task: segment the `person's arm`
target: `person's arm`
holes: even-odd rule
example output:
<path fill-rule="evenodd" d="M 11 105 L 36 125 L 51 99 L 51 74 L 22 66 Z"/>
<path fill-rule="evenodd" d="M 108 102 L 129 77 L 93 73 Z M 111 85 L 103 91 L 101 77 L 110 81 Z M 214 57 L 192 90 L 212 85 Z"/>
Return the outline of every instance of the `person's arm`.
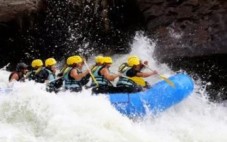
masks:
<path fill-rule="evenodd" d="M 144 78 L 157 74 L 157 71 L 153 70 L 155 71 L 147 72 L 138 72 L 136 75 L 139 77 L 146 77 Z"/>
<path fill-rule="evenodd" d="M 19 77 L 17 73 L 14 73 L 10 79 L 9 82 L 16 81 L 20 80 L 19 79 Z"/>
<path fill-rule="evenodd" d="M 74 78 L 76 80 L 80 80 L 84 77 L 90 72 L 87 70 L 82 73 L 78 74 L 77 70 L 75 69 L 74 69 L 70 72 L 70 76 Z"/>
<path fill-rule="evenodd" d="M 104 68 L 100 71 L 101 75 L 105 76 L 103 77 L 110 81 L 114 81 L 115 77 L 116 78 L 120 76 L 117 74 L 110 74 L 109 70 L 106 68 Z"/>
<path fill-rule="evenodd" d="M 141 61 L 140 62 L 140 71 L 144 69 L 148 64 L 148 61 L 143 61 L 145 62 Z"/>

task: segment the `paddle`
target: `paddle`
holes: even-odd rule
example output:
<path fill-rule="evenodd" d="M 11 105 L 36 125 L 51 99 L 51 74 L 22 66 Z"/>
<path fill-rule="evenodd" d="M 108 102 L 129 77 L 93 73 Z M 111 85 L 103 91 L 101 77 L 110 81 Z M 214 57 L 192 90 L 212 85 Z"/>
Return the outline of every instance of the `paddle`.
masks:
<path fill-rule="evenodd" d="M 91 71 L 85 59 L 84 58 L 84 63 L 89 72 L 89 74 L 90 74 L 93 81 L 95 82 L 97 88 L 99 85 L 97 81 Z"/>
<path fill-rule="evenodd" d="M 173 82 L 163 75 L 157 74 L 160 78 L 167 82 L 170 86 L 175 87 L 175 84 Z M 153 71 L 151 68 L 144 64 L 143 64 L 145 67 L 152 71 Z"/>
<path fill-rule="evenodd" d="M 48 81 L 47 84 L 49 84 L 58 80 L 63 78 L 63 76 L 58 78 L 57 78 L 51 81 Z"/>
<path fill-rule="evenodd" d="M 146 83 L 144 79 L 140 77 L 138 77 L 134 76 L 136 77 L 132 77 L 128 78 L 130 79 L 136 83 L 137 84 L 143 87 L 147 86 L 146 85 Z"/>

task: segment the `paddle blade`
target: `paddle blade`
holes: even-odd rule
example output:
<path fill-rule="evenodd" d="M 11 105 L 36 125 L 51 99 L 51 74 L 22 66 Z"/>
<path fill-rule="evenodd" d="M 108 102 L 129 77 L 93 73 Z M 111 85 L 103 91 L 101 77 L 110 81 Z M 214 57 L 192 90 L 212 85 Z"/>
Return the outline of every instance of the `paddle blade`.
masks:
<path fill-rule="evenodd" d="M 159 77 L 167 82 L 170 86 L 175 87 L 174 83 L 166 77 L 163 75 L 159 75 Z"/>
<path fill-rule="evenodd" d="M 143 87 L 147 86 L 146 85 L 146 83 L 144 79 L 140 77 L 131 77 L 130 79 L 132 80 L 137 84 Z"/>

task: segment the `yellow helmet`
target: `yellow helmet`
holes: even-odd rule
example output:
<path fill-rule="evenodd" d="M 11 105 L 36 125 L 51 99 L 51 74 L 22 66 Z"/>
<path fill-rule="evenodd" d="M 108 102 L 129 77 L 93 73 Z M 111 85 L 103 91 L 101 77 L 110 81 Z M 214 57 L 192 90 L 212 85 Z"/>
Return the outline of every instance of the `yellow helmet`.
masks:
<path fill-rule="evenodd" d="M 140 63 L 140 62 L 139 58 L 134 58 L 136 57 L 132 58 L 129 58 L 128 61 L 128 66 L 132 67 L 136 65 L 139 65 Z"/>
<path fill-rule="evenodd" d="M 110 64 L 114 63 L 113 62 L 111 57 L 103 57 L 103 63 Z"/>
<path fill-rule="evenodd" d="M 77 55 L 76 56 L 72 56 L 74 59 L 74 63 L 82 63 L 83 61 L 82 57 Z"/>
<path fill-rule="evenodd" d="M 73 65 L 75 63 L 75 59 L 74 56 L 71 56 L 67 58 L 66 64 L 69 65 Z"/>
<path fill-rule="evenodd" d="M 139 59 L 139 57 L 135 55 L 130 55 L 128 58 L 129 61 L 131 58 L 135 58 Z"/>
<path fill-rule="evenodd" d="M 102 64 L 103 62 L 104 57 L 100 55 L 95 57 L 95 62 L 98 63 Z"/>
<path fill-rule="evenodd" d="M 47 67 L 48 66 L 52 66 L 56 64 L 58 62 L 53 58 L 49 58 L 45 60 L 45 66 Z"/>
<path fill-rule="evenodd" d="M 32 61 L 31 66 L 34 68 L 43 66 L 43 64 L 42 60 L 38 59 L 36 59 Z"/>

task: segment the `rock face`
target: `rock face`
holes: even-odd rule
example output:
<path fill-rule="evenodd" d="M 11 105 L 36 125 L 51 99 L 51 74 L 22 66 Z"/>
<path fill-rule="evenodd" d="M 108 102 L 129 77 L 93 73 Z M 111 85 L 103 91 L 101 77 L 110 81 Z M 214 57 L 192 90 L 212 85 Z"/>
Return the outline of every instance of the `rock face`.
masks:
<path fill-rule="evenodd" d="M 45 9 L 44 1 L 40 0 L 0 0 L 0 54 L 1 52 L 0 61 L 0 66 L 6 65 L 8 63 L 16 64 L 19 60 L 23 59 L 26 53 L 24 51 L 31 45 L 25 45 L 28 43 L 25 41 L 29 39 L 24 35 L 26 35 L 28 30 L 34 27 L 36 16 L 39 12 Z"/>
<path fill-rule="evenodd" d="M 83 36 L 78 38 L 81 41 L 92 40 L 96 42 L 94 45 L 106 47 L 109 46 L 106 50 L 124 47 L 123 46 L 124 37 L 129 35 L 122 33 L 127 33 L 131 26 L 144 22 L 139 18 L 141 13 L 142 13 L 148 33 L 150 33 L 152 39 L 153 38 L 158 39 L 158 47 L 155 52 L 158 59 L 162 60 L 179 57 L 190 57 L 217 54 L 226 54 L 227 52 L 227 24 L 227 1 L 221 0 L 108 0 L 64 0 L 0 0 L 0 29 L 1 33 L 9 31 L 7 27 L 14 32 L 22 29 L 25 31 L 29 29 L 29 25 L 32 25 L 35 19 L 39 24 L 33 32 L 46 31 L 49 35 L 53 31 L 53 38 L 57 41 L 61 41 L 60 45 L 66 45 L 64 42 L 68 43 L 72 41 L 66 38 L 72 33 L 62 33 L 65 35 L 64 39 L 57 39 L 56 32 L 61 32 L 68 29 L 70 27 L 75 30 L 70 32 L 80 33 L 78 34 Z M 41 11 L 45 11 L 42 9 L 47 9 L 44 13 L 41 18 L 33 16 Z M 122 40 L 119 45 L 114 45 L 115 42 L 112 37 Z M 75 45 L 79 42 L 72 42 L 71 45 Z M 47 45 L 50 46 L 59 46 L 54 44 L 52 45 Z M 4 37 L 4 34 L 0 35 L 0 37 Z M 51 41 L 51 36 L 47 38 Z M 45 42 L 45 44 L 39 46 L 47 46 Z M 51 32 L 47 32 L 50 28 Z M 23 28 L 25 24 L 25 30 Z M 102 38 L 97 38 L 97 36 Z M 37 39 L 38 37 L 33 37 Z"/>
<path fill-rule="evenodd" d="M 158 39 L 158 48 L 156 48 L 156 56 L 162 60 L 166 60 L 170 58 L 183 57 L 191 57 L 208 55 L 217 54 L 227 54 L 227 1 L 219 0 L 153 0 L 138 0 L 139 7 L 143 14 L 147 27 L 148 32 L 156 36 L 152 36 Z"/>
<path fill-rule="evenodd" d="M 28 16 L 32 13 L 39 11 L 42 7 L 42 3 L 41 0 L 0 0 L 0 22 L 8 22 L 12 20 L 16 19 L 21 16 L 25 16 L 28 15 Z"/>

